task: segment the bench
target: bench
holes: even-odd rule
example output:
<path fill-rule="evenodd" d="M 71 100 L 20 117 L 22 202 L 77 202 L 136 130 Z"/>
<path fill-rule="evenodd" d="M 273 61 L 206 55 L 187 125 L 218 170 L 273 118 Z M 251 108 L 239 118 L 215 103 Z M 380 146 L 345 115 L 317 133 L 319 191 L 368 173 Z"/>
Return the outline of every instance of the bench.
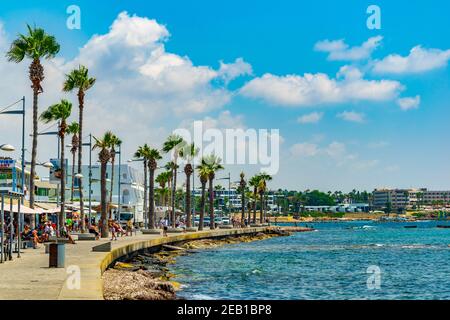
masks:
<path fill-rule="evenodd" d="M 219 225 L 219 229 L 233 229 L 233 225 Z"/>
<path fill-rule="evenodd" d="M 162 230 L 160 229 L 141 229 L 142 234 L 161 234 Z"/>
<path fill-rule="evenodd" d="M 29 240 L 22 240 L 22 249 L 33 248 L 33 241 Z"/>
<path fill-rule="evenodd" d="M 81 234 L 77 234 L 78 240 L 79 241 L 95 241 L 96 239 L 95 234 L 89 233 L 79 233 Z"/>
<path fill-rule="evenodd" d="M 167 233 L 183 233 L 184 231 L 184 229 L 178 228 L 168 228 Z"/>

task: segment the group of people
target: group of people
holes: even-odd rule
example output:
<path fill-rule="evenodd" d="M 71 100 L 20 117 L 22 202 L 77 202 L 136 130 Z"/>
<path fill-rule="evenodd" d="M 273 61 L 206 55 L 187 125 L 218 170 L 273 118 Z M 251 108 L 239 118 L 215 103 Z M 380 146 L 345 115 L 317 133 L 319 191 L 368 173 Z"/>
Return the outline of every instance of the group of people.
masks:
<path fill-rule="evenodd" d="M 117 235 L 122 236 L 132 236 L 133 230 L 134 228 L 132 219 L 127 220 L 126 229 L 124 230 L 120 223 L 113 219 L 109 219 L 108 222 L 108 227 L 109 231 L 111 234 L 111 241 L 113 240 L 117 240 Z"/>
<path fill-rule="evenodd" d="M 58 236 L 69 239 L 69 243 L 75 244 L 75 242 L 71 236 L 69 228 L 66 223 L 61 230 L 57 231 L 57 227 L 55 223 L 50 221 L 47 221 L 32 229 L 27 223 L 24 227 L 24 229 L 21 233 L 21 241 L 31 241 L 34 249 L 38 248 L 38 244 L 41 243 L 48 242 L 50 239 L 50 237 Z"/>

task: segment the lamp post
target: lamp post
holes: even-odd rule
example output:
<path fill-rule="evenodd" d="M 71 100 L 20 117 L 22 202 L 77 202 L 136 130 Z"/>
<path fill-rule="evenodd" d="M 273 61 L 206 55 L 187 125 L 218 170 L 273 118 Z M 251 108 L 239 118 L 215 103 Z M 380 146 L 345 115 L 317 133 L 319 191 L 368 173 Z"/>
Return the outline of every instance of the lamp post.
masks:
<path fill-rule="evenodd" d="M 90 227 L 91 223 L 91 216 L 92 196 L 92 148 L 92 134 L 89 134 L 89 143 L 83 143 L 82 146 L 88 146 L 89 148 L 89 180 L 88 182 L 89 190 L 88 203 L 89 201 L 88 216 L 88 227 Z"/>
<path fill-rule="evenodd" d="M 228 176 L 229 177 L 225 177 L 217 179 L 215 180 L 228 180 L 228 204 L 229 216 L 231 213 L 231 199 L 230 195 L 231 191 L 231 175 L 229 171 Z"/>
<path fill-rule="evenodd" d="M 118 152 L 119 156 L 119 160 L 118 175 L 118 201 L 117 216 L 117 220 L 120 221 L 121 202 L 121 144 L 119 144 L 119 151 L 115 153 L 117 154 Z"/>
<path fill-rule="evenodd" d="M 25 96 L 23 96 L 18 102 L 22 101 L 22 110 L 8 110 L 0 112 L 0 114 L 21 115 L 22 115 L 22 140 L 21 157 L 22 167 L 21 184 L 22 192 L 24 195 L 25 191 L 25 167 L 24 163 L 25 153 L 25 117 L 26 113 L 25 112 Z M 23 201 L 24 197 L 21 197 L 21 201 L 23 204 Z M 2 150 L 7 151 L 9 150 L 4 150 L 2 147 Z"/>
<path fill-rule="evenodd" d="M 61 146 L 60 145 L 60 141 L 59 132 L 57 131 L 50 131 L 46 132 L 42 132 L 37 134 L 39 136 L 57 136 L 57 158 L 59 161 L 60 157 L 60 150 Z M 59 183 L 57 183 L 57 208 L 59 205 L 59 187 L 60 189 Z M 34 190 L 30 190 L 30 192 L 34 192 Z M 59 126 L 59 121 L 58 123 L 58 128 Z M 29 135 L 32 136 L 32 134 Z M 64 147 L 63 145 L 62 147 Z M 33 178 L 32 176 L 31 178 Z"/>

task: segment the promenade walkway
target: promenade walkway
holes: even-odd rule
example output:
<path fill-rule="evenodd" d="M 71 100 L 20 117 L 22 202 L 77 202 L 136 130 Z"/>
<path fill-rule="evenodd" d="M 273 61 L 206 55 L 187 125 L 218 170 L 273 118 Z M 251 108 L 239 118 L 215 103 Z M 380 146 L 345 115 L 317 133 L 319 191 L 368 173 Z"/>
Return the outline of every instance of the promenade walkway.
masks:
<path fill-rule="evenodd" d="M 30 249 L 22 250 L 22 257 L 0 264 L 0 300 L 28 300 L 32 299 L 55 300 L 61 299 L 66 300 L 99 300 L 103 299 L 103 285 L 101 277 L 103 272 L 113 261 L 122 256 L 138 250 L 163 244 L 186 240 L 220 237 L 235 234 L 246 234 L 264 231 L 266 228 L 247 228 L 243 229 L 218 229 L 213 231 L 209 230 L 188 233 L 174 234 L 164 237 L 157 235 L 144 235 L 139 233 L 135 236 L 121 238 L 117 241 L 112 241 L 112 252 L 93 252 L 91 247 L 109 242 L 109 238 L 96 241 L 79 241 L 74 245 L 66 244 L 66 268 L 48 268 L 49 258 L 42 244 L 38 250 Z M 79 268 L 81 279 L 79 289 L 73 289 L 73 273 L 69 272 Z"/>

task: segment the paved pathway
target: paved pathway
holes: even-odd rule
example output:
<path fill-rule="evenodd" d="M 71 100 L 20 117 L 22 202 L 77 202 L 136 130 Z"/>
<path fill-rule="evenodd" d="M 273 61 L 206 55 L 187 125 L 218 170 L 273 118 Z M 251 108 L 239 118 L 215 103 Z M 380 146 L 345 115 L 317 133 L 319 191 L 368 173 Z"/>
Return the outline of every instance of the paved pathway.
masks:
<path fill-rule="evenodd" d="M 144 248 L 171 242 L 183 240 L 223 236 L 234 234 L 252 233 L 265 230 L 262 228 L 249 228 L 247 229 L 223 229 L 211 231 L 209 230 L 198 232 L 169 235 L 169 237 L 164 238 L 158 235 L 146 235 L 138 234 L 132 237 L 124 237 L 112 242 L 112 252 L 93 252 L 92 247 L 106 242 L 110 239 L 95 241 L 79 241 L 74 245 L 66 244 L 66 268 L 48 268 L 49 256 L 45 252 L 44 246 L 40 245 L 39 249 L 28 249 L 22 250 L 22 258 L 16 258 L 16 253 L 13 261 L 7 261 L 0 265 L 0 300 L 9 299 L 19 300 L 36 299 L 52 300 L 63 299 L 87 299 L 96 300 L 103 299 L 103 286 L 101 278 L 102 273 L 111 262 L 123 255 Z M 81 274 L 81 289 L 68 289 L 73 283 L 73 274 L 69 266 L 78 266 Z"/>

